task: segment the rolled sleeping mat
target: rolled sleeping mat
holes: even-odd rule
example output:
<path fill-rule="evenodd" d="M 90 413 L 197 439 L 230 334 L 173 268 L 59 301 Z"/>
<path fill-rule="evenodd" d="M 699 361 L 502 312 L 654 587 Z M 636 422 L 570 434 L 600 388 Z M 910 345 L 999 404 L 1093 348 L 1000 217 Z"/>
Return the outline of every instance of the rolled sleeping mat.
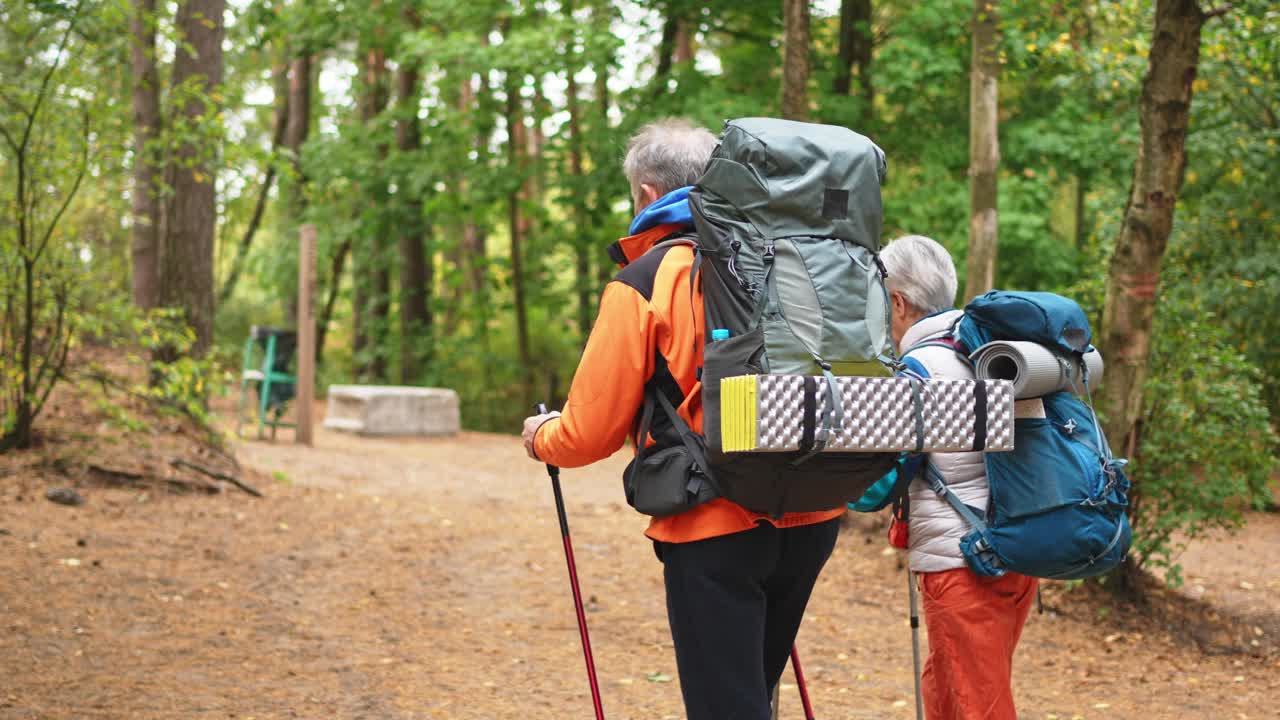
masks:
<path fill-rule="evenodd" d="M 1013 384 L 1016 399 L 1036 398 L 1061 391 L 1085 394 L 1084 379 L 1079 360 L 1055 352 L 1038 343 L 1022 341 L 993 341 L 978 348 L 972 355 L 976 375 L 980 378 L 992 380 L 1007 380 Z M 1102 356 L 1095 348 L 1082 355 L 1088 374 L 1088 390 L 1094 390 L 1101 384 L 1104 368 Z"/>
<path fill-rule="evenodd" d="M 1012 383 L 1001 380 L 976 381 L 940 379 L 914 380 L 903 377 L 837 377 L 843 412 L 843 426 L 829 439 L 824 452 L 894 452 L 903 451 L 950 452 L 981 450 L 991 452 L 1011 451 L 1014 446 L 1014 400 Z M 810 450 L 821 428 L 828 402 L 826 379 L 822 376 L 778 375 L 747 375 L 721 379 L 721 439 L 723 452 L 781 452 Z M 917 383 L 919 392 L 913 392 L 912 383 Z"/>

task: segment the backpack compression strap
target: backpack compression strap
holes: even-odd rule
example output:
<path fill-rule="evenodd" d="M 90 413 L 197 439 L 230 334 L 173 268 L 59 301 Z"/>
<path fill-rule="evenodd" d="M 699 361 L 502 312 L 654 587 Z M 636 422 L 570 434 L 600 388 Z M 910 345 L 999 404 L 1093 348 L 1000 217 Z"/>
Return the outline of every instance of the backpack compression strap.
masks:
<path fill-rule="evenodd" d="M 973 528 L 973 532 L 961 539 L 961 549 L 966 561 L 975 573 L 991 577 L 999 577 L 1004 575 L 1006 571 L 994 550 L 992 537 L 988 525 L 979 515 L 979 511 L 963 503 L 945 482 L 938 471 L 926 459 L 924 477 L 929 486 L 938 496 L 944 500 Z"/>
<path fill-rule="evenodd" d="M 985 381 L 975 378 L 974 385 L 974 415 L 975 415 L 973 452 L 981 452 L 985 451 L 987 436 L 988 395 Z M 973 363 L 960 342 L 948 335 L 944 335 L 924 340 L 914 345 L 903 354 L 904 359 L 917 349 L 925 347 L 937 347 L 946 348 L 952 351 L 960 357 L 967 366 L 972 367 Z"/>

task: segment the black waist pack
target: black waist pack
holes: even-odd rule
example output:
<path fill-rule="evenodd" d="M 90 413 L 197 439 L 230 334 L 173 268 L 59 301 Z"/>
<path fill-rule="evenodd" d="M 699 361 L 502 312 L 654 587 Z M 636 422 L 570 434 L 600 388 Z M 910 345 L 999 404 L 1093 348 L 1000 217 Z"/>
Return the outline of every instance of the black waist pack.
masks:
<path fill-rule="evenodd" d="M 720 496 L 706 458 L 705 440 L 698 434 L 693 432 L 678 414 L 665 393 L 657 388 L 647 389 L 636 442 L 640 450 L 624 472 L 624 488 L 628 504 L 640 513 L 656 517 L 664 517 L 679 514 Z M 663 447 L 661 442 L 653 448 L 643 447 L 651 428 L 655 407 L 660 405 L 671 423 L 671 432 L 679 436 L 680 442 Z"/>

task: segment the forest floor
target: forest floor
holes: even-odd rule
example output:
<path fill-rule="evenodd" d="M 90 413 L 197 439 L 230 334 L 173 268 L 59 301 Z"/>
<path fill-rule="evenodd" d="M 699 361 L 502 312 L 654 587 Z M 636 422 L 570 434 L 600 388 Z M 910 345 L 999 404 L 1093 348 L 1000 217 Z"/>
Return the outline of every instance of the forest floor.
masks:
<path fill-rule="evenodd" d="M 549 482 L 513 437 L 473 433 L 442 439 L 384 440 L 319 431 L 314 449 L 294 445 L 286 431 L 278 442 L 245 441 L 238 454 L 266 496 L 258 499 L 233 489 L 211 495 L 66 480 L 49 464 L 0 465 L 0 720 L 40 718 L 586 718 L 592 713 Z M 1044 614 L 1032 614 L 1016 659 L 1015 691 L 1022 718 L 1054 720 L 1109 718 L 1270 718 L 1280 700 L 1280 516 L 1257 514 L 1243 533 L 1199 542 L 1183 557 L 1187 584 L 1179 593 L 1159 593 L 1147 612 L 1108 602 L 1090 589 L 1046 588 Z M 642 533 L 646 521 L 624 505 L 619 479 L 625 460 L 622 453 L 591 468 L 564 472 L 565 495 L 607 717 L 651 720 L 683 717 L 658 564 Z M 886 549 L 875 517 L 850 520 L 814 595 L 797 643 L 819 718 L 909 718 L 914 716 L 906 580 L 899 555 Z M 69 508 L 45 500 L 46 487 L 77 484 L 86 504 Z M 790 671 L 783 678 L 782 718 L 803 717 Z"/>

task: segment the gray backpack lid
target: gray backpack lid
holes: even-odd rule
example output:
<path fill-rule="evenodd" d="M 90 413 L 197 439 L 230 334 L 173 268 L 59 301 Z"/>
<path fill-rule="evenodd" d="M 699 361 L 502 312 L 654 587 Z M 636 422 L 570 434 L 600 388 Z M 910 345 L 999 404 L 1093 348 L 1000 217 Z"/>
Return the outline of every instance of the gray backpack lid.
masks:
<path fill-rule="evenodd" d="M 698 184 L 710 219 L 739 227 L 755 242 L 798 236 L 841 238 L 877 252 L 882 224 L 882 211 L 879 187 L 886 177 L 887 167 L 884 152 L 869 139 L 847 128 L 767 118 L 746 118 L 726 122 L 720 142 Z"/>

